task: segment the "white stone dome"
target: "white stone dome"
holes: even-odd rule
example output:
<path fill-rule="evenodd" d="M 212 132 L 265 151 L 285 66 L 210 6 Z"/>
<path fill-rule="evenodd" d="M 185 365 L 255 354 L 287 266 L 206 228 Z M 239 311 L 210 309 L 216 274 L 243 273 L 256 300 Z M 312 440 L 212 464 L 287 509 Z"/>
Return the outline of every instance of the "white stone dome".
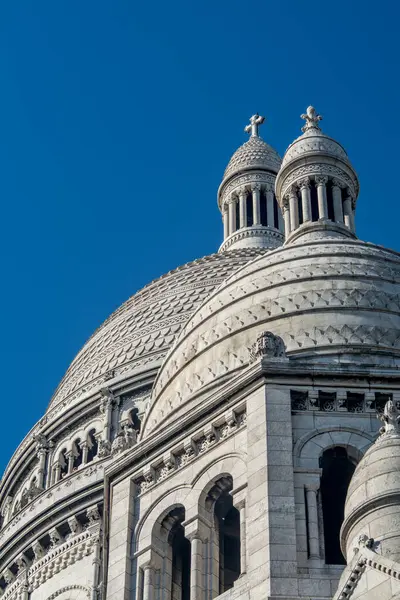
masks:
<path fill-rule="evenodd" d="M 400 366 L 400 257 L 398 253 L 345 237 L 328 237 L 315 223 L 314 240 L 310 235 L 307 242 L 294 244 L 270 252 L 248 264 L 237 272 L 196 311 L 184 329 L 158 374 L 143 430 L 147 436 L 157 427 L 177 418 L 201 402 L 201 397 L 226 378 L 231 377 L 248 363 L 249 350 L 260 333 L 267 329 L 284 339 L 289 358 L 323 362 L 331 361 L 345 365 L 359 361 L 365 364 Z"/>
<path fill-rule="evenodd" d="M 249 169 L 259 169 L 271 171 L 276 173 L 279 169 L 281 165 L 281 158 L 276 150 L 259 137 L 251 136 L 250 139 L 237 149 L 231 158 L 224 172 L 224 181 L 236 174 Z"/>
<path fill-rule="evenodd" d="M 166 274 L 147 285 L 128 300 L 109 317 L 95 332 L 83 347 L 71 364 L 59 385 L 50 403 L 48 411 L 61 403 L 68 404 L 104 382 L 129 371 L 148 370 L 158 367 L 178 334 L 196 308 L 233 272 L 253 258 L 259 255 L 261 251 L 247 248 L 223 253 L 213 254 L 186 264 Z"/>
<path fill-rule="evenodd" d="M 386 405 L 382 420 L 386 421 L 377 440 L 367 451 L 357 466 L 352 478 L 348 489 L 345 507 L 345 517 L 341 533 L 342 548 L 349 558 L 361 535 L 378 540 L 380 544 L 380 553 L 398 561 L 400 557 L 400 433 L 398 420 L 399 414 L 393 402 L 389 401 Z"/>

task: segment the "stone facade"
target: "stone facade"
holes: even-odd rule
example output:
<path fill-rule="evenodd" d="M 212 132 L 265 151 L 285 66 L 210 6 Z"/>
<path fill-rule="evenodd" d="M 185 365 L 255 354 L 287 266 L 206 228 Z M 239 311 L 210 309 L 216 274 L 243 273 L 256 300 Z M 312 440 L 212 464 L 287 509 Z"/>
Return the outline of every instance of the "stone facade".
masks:
<path fill-rule="evenodd" d="M 400 400 L 400 254 L 356 239 L 355 208 L 360 184 L 343 146 L 320 131 L 320 115 L 310 106 L 304 115 L 303 134 L 290 145 L 283 159 L 258 134 L 264 118 L 254 114 L 245 130 L 251 137 L 232 156 L 217 195 L 224 226 L 224 239 L 220 252 L 180 267 L 137 292 L 96 331 L 67 370 L 44 415 L 15 452 L 3 476 L 0 491 L 0 596 L 6 600 L 209 600 L 327 600 L 400 598 L 400 473 L 398 465 L 400 442 L 398 404 Z"/>

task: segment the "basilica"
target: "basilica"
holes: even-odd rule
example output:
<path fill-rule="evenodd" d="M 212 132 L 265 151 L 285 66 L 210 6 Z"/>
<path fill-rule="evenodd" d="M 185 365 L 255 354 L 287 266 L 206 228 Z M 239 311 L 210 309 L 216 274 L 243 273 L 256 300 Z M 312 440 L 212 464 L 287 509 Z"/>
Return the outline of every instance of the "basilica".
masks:
<path fill-rule="evenodd" d="M 94 332 L 67 370 L 45 412 L 12 455 L 0 484 L 0 595 L 3 600 L 215 600 L 400 600 L 400 253 L 357 239 L 355 215 L 359 188 L 358 176 L 343 146 L 321 130 L 321 116 L 310 106 L 303 115 L 302 133 L 290 145 L 282 158 L 261 136 L 264 117 L 254 114 L 245 130 L 248 139 L 234 153 L 225 170 L 217 194 L 223 238 L 219 251 L 174 269 L 134 294 Z"/>

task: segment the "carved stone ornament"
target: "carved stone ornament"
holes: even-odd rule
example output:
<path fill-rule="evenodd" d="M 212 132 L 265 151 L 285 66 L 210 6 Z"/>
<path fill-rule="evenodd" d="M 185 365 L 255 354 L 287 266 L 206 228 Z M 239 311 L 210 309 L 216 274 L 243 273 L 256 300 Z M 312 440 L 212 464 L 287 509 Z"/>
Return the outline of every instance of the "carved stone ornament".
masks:
<path fill-rule="evenodd" d="M 49 448 L 49 443 L 46 436 L 44 434 L 40 433 L 35 433 L 33 436 L 33 441 L 35 442 L 36 446 L 36 451 L 39 452 L 45 450 L 46 452 Z"/>
<path fill-rule="evenodd" d="M 281 337 L 278 336 L 269 331 L 266 331 L 259 335 L 255 343 L 250 350 L 250 358 L 251 362 L 262 359 L 262 358 L 275 359 L 286 358 L 286 348 L 284 342 Z"/>
<path fill-rule="evenodd" d="M 397 404 L 390 399 L 386 404 L 384 408 L 383 414 L 378 415 L 378 418 L 385 424 L 380 428 L 381 439 L 389 436 L 396 437 L 400 437 L 400 413 L 396 405 Z"/>
<path fill-rule="evenodd" d="M 103 458 L 109 456 L 111 452 L 111 443 L 107 440 L 100 440 L 99 443 L 98 454 L 99 458 Z"/>
<path fill-rule="evenodd" d="M 86 511 L 86 517 L 87 517 L 89 521 L 89 525 L 93 524 L 95 522 L 100 520 L 100 514 L 97 505 L 95 505 L 91 507 Z"/>
<path fill-rule="evenodd" d="M 124 424 L 121 431 L 117 435 L 114 440 L 111 447 L 111 454 L 115 455 L 120 453 L 135 445 L 137 441 L 137 432 L 132 426 L 128 424 Z"/>
<path fill-rule="evenodd" d="M 305 120 L 306 122 L 302 129 L 303 133 L 311 129 L 317 130 L 321 130 L 318 124 L 321 119 L 322 121 L 322 116 L 318 114 L 313 106 L 309 106 L 306 111 L 306 113 L 301 115 L 301 118 Z"/>

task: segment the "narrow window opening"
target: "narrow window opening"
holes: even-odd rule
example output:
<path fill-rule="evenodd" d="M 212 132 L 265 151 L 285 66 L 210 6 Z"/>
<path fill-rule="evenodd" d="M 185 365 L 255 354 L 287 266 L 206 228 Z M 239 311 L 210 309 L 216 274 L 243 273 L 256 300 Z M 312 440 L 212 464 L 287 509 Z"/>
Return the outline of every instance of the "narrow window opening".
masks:
<path fill-rule="evenodd" d="M 333 221 L 335 220 L 334 213 L 333 197 L 332 182 L 333 181 L 329 180 L 328 181 L 326 185 L 327 204 L 328 212 L 328 218 Z"/>
<path fill-rule="evenodd" d="M 303 210 L 301 196 L 298 192 L 297 194 L 298 210 L 299 220 L 299 224 L 300 226 L 303 222 Z"/>
<path fill-rule="evenodd" d="M 266 192 L 261 190 L 260 195 L 260 215 L 261 225 L 266 226 L 267 226 L 267 199 Z"/>
<path fill-rule="evenodd" d="M 65 477 L 68 473 L 68 461 L 66 458 L 66 449 L 63 449 L 60 454 L 59 463 L 60 461 L 60 476 L 61 478 Z"/>
<path fill-rule="evenodd" d="M 312 220 L 313 222 L 318 221 L 319 217 L 318 204 L 318 198 L 317 189 L 315 183 L 316 182 L 312 182 L 310 186 L 311 206 L 311 214 Z"/>
<path fill-rule="evenodd" d="M 351 461 L 348 456 L 346 449 L 341 447 L 335 447 L 325 451 L 320 460 L 320 467 L 322 468 L 321 487 L 321 492 L 323 519 L 325 555 L 325 560 L 326 564 L 342 565 L 346 564 L 340 548 L 340 529 L 344 519 L 344 509 L 347 491 L 350 481 L 355 469 L 355 465 Z"/>
<path fill-rule="evenodd" d="M 280 209 L 278 205 L 278 203 L 276 199 L 276 196 L 274 195 L 273 205 L 274 209 L 274 224 L 270 224 L 270 225 L 275 227 L 275 228 L 279 229 L 280 225 L 279 224 L 279 213 Z"/>
<path fill-rule="evenodd" d="M 172 554 L 172 561 L 171 600 L 190 600 L 190 582 L 191 560 L 191 546 L 190 542 L 185 536 L 182 524 L 185 518 L 185 512 L 182 507 L 178 507 L 170 512 L 166 518 L 166 522 L 170 524 L 173 523 L 168 536 L 168 542 L 170 546 Z"/>
<path fill-rule="evenodd" d="M 219 578 L 220 582 L 220 593 L 223 593 L 233 587 L 234 583 L 240 576 L 240 513 L 233 505 L 232 497 L 227 490 L 224 490 L 219 497 L 215 504 L 215 513 L 218 525 L 220 554 L 219 558 L 220 570 Z"/>
<path fill-rule="evenodd" d="M 81 446 L 80 447 L 81 440 L 78 438 L 74 443 L 74 449 L 75 455 L 73 465 L 73 471 L 76 471 L 82 463 L 83 457 L 83 452 Z"/>
<path fill-rule="evenodd" d="M 252 195 L 251 193 L 247 193 L 246 200 L 247 221 L 247 226 L 249 227 L 253 225 L 253 210 Z"/>
<path fill-rule="evenodd" d="M 93 429 L 89 431 L 88 438 L 88 445 L 87 462 L 91 462 L 97 454 L 98 450 L 98 442 L 95 436 L 96 431 Z"/>
<path fill-rule="evenodd" d="M 240 227 L 240 226 L 239 201 L 236 201 L 235 204 L 236 222 L 236 229 L 237 231 Z"/>

